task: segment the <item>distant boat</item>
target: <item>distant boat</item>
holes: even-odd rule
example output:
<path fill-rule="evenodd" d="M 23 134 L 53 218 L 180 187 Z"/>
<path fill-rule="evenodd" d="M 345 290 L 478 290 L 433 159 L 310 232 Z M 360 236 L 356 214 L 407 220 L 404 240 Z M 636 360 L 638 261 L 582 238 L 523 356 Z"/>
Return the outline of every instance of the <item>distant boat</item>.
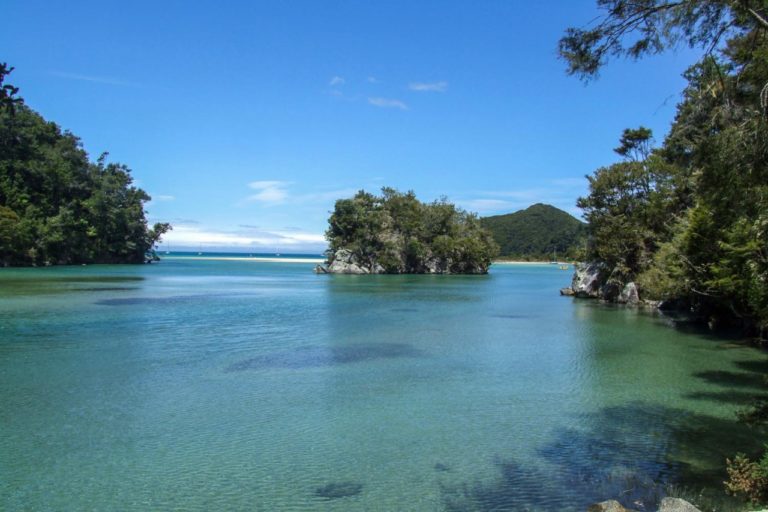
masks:
<path fill-rule="evenodd" d="M 566 264 L 562 265 L 560 265 L 559 268 L 561 270 L 569 270 L 570 266 Z"/>

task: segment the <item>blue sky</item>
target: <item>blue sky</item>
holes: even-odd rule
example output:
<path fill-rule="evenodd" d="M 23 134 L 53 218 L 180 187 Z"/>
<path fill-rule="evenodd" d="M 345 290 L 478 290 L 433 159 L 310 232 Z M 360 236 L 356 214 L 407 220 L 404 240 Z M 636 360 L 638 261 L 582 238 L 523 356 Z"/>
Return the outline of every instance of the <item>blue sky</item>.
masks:
<path fill-rule="evenodd" d="M 565 65 L 556 56 L 557 41 L 567 26 L 584 26 L 598 14 L 594 0 L 447 2 L 277 2 L 48 2 L 4 0 L 0 60 L 17 67 L 9 79 L 33 109 L 79 136 L 92 158 L 107 150 L 111 160 L 128 164 L 137 183 L 154 197 L 146 207 L 151 221 L 170 221 L 175 229 L 165 238 L 172 249 L 229 247 L 245 251 L 318 252 L 324 247 L 322 234 L 335 199 L 352 195 L 358 188 L 376 192 L 383 185 L 414 191 L 422 201 L 445 196 L 464 208 L 485 215 L 513 212 L 537 202 L 549 203 L 577 215 L 575 199 L 586 192 L 585 175 L 618 159 L 612 152 L 623 128 L 644 125 L 653 129 L 658 141 L 667 132 L 684 84 L 680 74 L 696 60 L 696 53 L 685 48 L 639 62 L 615 61 L 605 68 L 599 80 L 586 84 L 565 74 Z"/>

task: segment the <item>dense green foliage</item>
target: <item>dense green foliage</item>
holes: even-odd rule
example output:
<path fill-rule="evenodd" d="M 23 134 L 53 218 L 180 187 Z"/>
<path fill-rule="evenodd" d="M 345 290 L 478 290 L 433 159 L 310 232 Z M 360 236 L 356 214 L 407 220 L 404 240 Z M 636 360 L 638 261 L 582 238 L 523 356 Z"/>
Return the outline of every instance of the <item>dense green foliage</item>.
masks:
<path fill-rule="evenodd" d="M 481 218 L 481 225 L 490 231 L 500 248 L 501 257 L 523 260 L 546 261 L 556 257 L 560 259 L 576 259 L 582 250 L 586 228 L 585 224 L 564 211 L 549 205 L 539 203 L 520 211 L 509 214 Z"/>
<path fill-rule="evenodd" d="M 13 71 L 14 67 L 8 67 L 7 63 L 0 63 L 0 110 L 4 109 L 12 112 L 15 105 L 21 101 L 21 99 L 14 96 L 18 93 L 18 88 L 9 84 L 4 84 L 5 78 Z"/>
<path fill-rule="evenodd" d="M 152 229 L 148 228 L 143 206 L 150 198 L 144 191 L 133 186 L 129 169 L 123 165 L 105 162 L 106 153 L 94 163 L 90 162 L 77 137 L 60 129 L 55 123 L 48 122 L 13 96 L 16 88 L 10 88 L 0 107 L 0 265 L 23 265 L 97 263 L 142 263 L 163 233 L 170 229 L 169 224 L 156 224 Z M 3 66 L 3 74 L 11 71 Z"/>
<path fill-rule="evenodd" d="M 384 187 L 380 197 L 360 190 L 353 198 L 337 200 L 330 219 L 326 236 L 329 242 L 328 257 L 332 258 L 338 249 L 347 249 L 354 255 L 355 259 L 367 268 L 374 268 L 379 264 L 385 273 L 477 273 L 486 272 L 498 249 L 491 236 L 481 225 L 476 215 L 464 211 L 443 199 L 427 204 L 419 201 L 413 192 L 401 193 L 391 188 Z"/>
<path fill-rule="evenodd" d="M 768 336 L 768 65 L 768 27 L 765 1 L 730 2 L 714 0 L 681 2 L 598 0 L 609 13 L 594 29 L 570 29 L 561 42 L 561 53 L 568 61 L 572 72 L 592 77 L 610 54 L 638 56 L 666 48 L 680 40 L 707 48 L 705 56 L 685 74 L 688 84 L 671 130 L 662 146 L 652 151 L 649 129 L 626 130 L 617 151 L 625 160 L 598 170 L 590 178 L 590 195 L 578 200 L 590 225 L 589 258 L 606 262 L 619 280 L 638 280 L 645 298 L 680 299 L 702 318 L 717 324 L 737 325 L 758 335 Z"/>
<path fill-rule="evenodd" d="M 645 128 L 625 131 L 617 151 L 626 160 L 600 169 L 589 178 L 591 194 L 578 200 L 589 223 L 590 243 L 587 257 L 607 263 L 616 281 L 636 280 L 645 298 L 672 299 L 714 326 L 731 325 L 762 339 L 768 338 L 768 20 L 768 3 L 764 0 L 684 0 L 672 3 L 659 0 L 597 0 L 608 13 L 593 29 L 569 29 L 560 43 L 561 54 L 569 63 L 569 72 L 593 78 L 608 56 L 639 56 L 662 51 L 680 41 L 705 49 L 704 58 L 685 73 L 688 83 L 669 134 L 659 148 L 651 150 L 652 134 Z M 727 491 L 758 502 L 768 500 L 768 455 L 754 461 L 743 454 L 728 461 Z M 753 424 L 768 424 L 768 403 L 758 401 L 756 406 L 740 416 Z"/>

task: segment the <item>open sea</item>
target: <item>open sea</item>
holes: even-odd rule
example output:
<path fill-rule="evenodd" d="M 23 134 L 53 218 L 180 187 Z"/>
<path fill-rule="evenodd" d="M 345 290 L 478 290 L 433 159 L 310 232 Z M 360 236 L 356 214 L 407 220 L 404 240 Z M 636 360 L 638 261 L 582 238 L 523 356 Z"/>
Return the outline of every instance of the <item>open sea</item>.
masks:
<path fill-rule="evenodd" d="M 106 510 L 423 511 L 456 510 L 584 511 L 590 503 L 612 498 L 647 511 L 666 493 L 716 502 L 722 494 L 725 458 L 739 451 L 759 450 L 758 435 L 735 421 L 735 413 L 765 388 L 766 353 L 678 325 L 659 315 L 560 297 L 557 290 L 570 283 L 571 274 L 553 265 L 494 265 L 487 276 L 353 276 L 313 274 L 314 261 L 297 256 L 263 259 L 247 255 L 171 254 L 155 265 L 0 269 L 0 510 Z"/>

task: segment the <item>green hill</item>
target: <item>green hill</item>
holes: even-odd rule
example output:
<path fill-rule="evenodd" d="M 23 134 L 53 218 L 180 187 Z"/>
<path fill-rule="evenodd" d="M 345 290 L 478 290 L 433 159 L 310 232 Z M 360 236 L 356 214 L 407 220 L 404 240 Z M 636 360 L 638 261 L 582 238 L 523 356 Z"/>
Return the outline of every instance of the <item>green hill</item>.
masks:
<path fill-rule="evenodd" d="M 490 231 L 501 250 L 500 257 L 530 260 L 551 260 L 555 250 L 558 259 L 575 258 L 582 247 L 585 234 L 586 224 L 567 213 L 555 207 L 539 203 L 520 211 L 509 214 L 481 218 L 481 225 Z"/>

